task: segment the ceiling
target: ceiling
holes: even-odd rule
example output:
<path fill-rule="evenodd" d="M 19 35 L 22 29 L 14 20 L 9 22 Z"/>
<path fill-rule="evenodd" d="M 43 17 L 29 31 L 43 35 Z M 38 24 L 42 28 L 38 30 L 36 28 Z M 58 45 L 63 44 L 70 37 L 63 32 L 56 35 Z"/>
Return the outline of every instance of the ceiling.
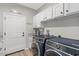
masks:
<path fill-rule="evenodd" d="M 44 5 L 44 3 L 20 3 L 20 5 L 24 5 L 23 6 L 31 8 L 36 10 L 40 8 L 40 7 Z"/>

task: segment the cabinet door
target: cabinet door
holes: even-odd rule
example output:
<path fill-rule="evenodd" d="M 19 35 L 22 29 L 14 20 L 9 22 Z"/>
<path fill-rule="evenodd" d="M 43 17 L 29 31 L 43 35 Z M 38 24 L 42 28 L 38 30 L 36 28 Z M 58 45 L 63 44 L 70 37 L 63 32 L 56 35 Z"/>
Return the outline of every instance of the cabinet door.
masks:
<path fill-rule="evenodd" d="M 55 6 L 54 7 L 54 17 L 64 16 L 62 15 L 64 15 L 63 8 L 63 3 L 59 4 Z"/>
<path fill-rule="evenodd" d="M 79 10 L 79 3 L 69 3 L 67 4 L 66 2 L 64 7 L 66 8 L 64 8 L 65 12 L 65 14 L 73 14 L 78 12 Z"/>
<path fill-rule="evenodd" d="M 34 16 L 33 19 L 33 27 L 36 27 L 36 16 Z"/>
<path fill-rule="evenodd" d="M 39 13 L 39 18 L 40 22 L 46 20 L 44 18 L 46 17 L 45 12 L 46 11 L 43 11 Z"/>
<path fill-rule="evenodd" d="M 47 20 L 51 18 L 52 18 L 53 10 L 52 8 L 47 8 L 45 11 L 45 18 L 43 19 Z"/>
<path fill-rule="evenodd" d="M 41 27 L 41 21 L 43 20 L 42 16 L 43 18 L 42 13 L 38 13 L 40 14 L 35 15 L 33 20 L 33 24 L 34 26 L 32 27 L 38 28 L 36 27 Z"/>
<path fill-rule="evenodd" d="M 40 21 L 46 21 L 47 17 L 46 12 L 48 11 L 45 10 L 41 12 L 41 18 L 42 20 Z"/>
<path fill-rule="evenodd" d="M 43 20 L 42 17 L 42 13 L 39 13 L 36 18 L 37 27 L 41 27 L 41 21 Z"/>
<path fill-rule="evenodd" d="M 70 4 L 68 3 L 64 3 L 64 15 L 66 16 L 69 12 Z"/>
<path fill-rule="evenodd" d="M 79 3 L 70 3 L 70 14 L 71 12 L 75 12 L 79 11 Z"/>

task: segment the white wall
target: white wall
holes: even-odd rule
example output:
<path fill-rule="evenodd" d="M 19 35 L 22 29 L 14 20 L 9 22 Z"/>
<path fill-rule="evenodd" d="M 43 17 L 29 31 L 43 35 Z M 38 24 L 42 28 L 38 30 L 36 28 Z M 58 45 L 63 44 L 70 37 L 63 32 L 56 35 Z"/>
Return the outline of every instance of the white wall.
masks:
<path fill-rule="evenodd" d="M 79 40 L 79 17 L 75 17 L 75 19 L 73 16 L 73 18 L 59 19 L 54 20 L 49 22 L 50 23 L 44 23 L 43 25 L 45 26 L 45 30 L 48 30 L 46 29 L 50 30 L 50 34 L 53 35 L 57 36 L 60 35 L 63 37 L 70 38 L 74 39 Z M 46 4 L 44 5 L 37 11 L 40 12 L 49 7 L 52 7 L 57 4 Z"/>
<path fill-rule="evenodd" d="M 38 13 L 42 11 L 47 8 L 52 7 L 57 4 L 59 3 L 46 3 L 36 11 L 38 12 Z"/>
<path fill-rule="evenodd" d="M 79 27 L 53 27 L 55 28 L 51 27 L 53 28 L 46 28 L 46 30 L 49 29 L 50 30 L 50 34 L 53 35 L 57 36 L 60 35 L 63 37 L 67 38 L 71 38 L 74 39 L 79 40 Z"/>
<path fill-rule="evenodd" d="M 2 35 L 3 37 L 3 27 L 2 23 L 3 25 L 2 17 L 2 13 L 0 11 L 0 40 L 4 39 L 3 38 Z"/>
<path fill-rule="evenodd" d="M 47 24 L 48 23 L 44 24 L 46 31 L 47 29 L 50 30 L 50 34 L 53 35 L 57 35 L 55 36 L 61 35 L 63 37 L 70 38 L 74 39 L 79 40 L 79 17 L 75 18 L 65 19 L 58 19 L 55 21 L 53 21 Z"/>
<path fill-rule="evenodd" d="M 27 48 L 29 48 L 29 45 L 30 41 L 28 37 L 28 33 L 31 32 L 32 34 L 32 27 L 33 21 L 33 17 L 37 12 L 34 10 L 30 8 L 22 6 L 18 4 L 12 3 L 0 3 L 0 12 L 4 12 L 11 12 L 9 11 L 13 9 L 19 11 L 21 13 L 26 16 L 26 23 L 27 21 L 26 25 L 27 25 L 26 27 L 27 31 L 26 29 L 27 33 L 26 31 L 27 35 L 27 39 L 26 41 L 27 45 Z M 0 14 L 0 33 L 3 32 L 2 29 L 3 31 L 2 26 L 3 28 L 2 23 L 1 19 L 2 21 L 2 17 L 1 13 Z M 30 25 L 28 25 L 28 24 L 29 24 Z M 28 29 L 27 30 L 27 28 L 28 28 Z M 1 33 L 1 35 L 2 35 L 2 34 Z"/>

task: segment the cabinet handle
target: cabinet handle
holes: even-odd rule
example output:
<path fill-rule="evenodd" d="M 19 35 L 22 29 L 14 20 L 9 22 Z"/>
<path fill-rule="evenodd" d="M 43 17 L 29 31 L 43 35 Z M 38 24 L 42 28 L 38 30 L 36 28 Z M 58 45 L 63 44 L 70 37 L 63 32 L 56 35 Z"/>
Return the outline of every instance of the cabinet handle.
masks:
<path fill-rule="evenodd" d="M 69 12 L 67 9 L 66 12 Z"/>

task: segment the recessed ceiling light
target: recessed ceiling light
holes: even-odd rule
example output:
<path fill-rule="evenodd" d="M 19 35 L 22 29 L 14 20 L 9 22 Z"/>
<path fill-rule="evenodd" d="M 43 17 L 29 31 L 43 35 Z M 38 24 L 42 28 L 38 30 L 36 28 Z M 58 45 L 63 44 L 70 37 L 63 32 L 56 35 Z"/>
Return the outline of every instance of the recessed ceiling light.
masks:
<path fill-rule="evenodd" d="M 11 12 L 17 13 L 17 10 L 12 9 Z"/>
<path fill-rule="evenodd" d="M 17 14 L 23 14 L 19 11 L 14 9 L 11 9 L 10 12 Z"/>

